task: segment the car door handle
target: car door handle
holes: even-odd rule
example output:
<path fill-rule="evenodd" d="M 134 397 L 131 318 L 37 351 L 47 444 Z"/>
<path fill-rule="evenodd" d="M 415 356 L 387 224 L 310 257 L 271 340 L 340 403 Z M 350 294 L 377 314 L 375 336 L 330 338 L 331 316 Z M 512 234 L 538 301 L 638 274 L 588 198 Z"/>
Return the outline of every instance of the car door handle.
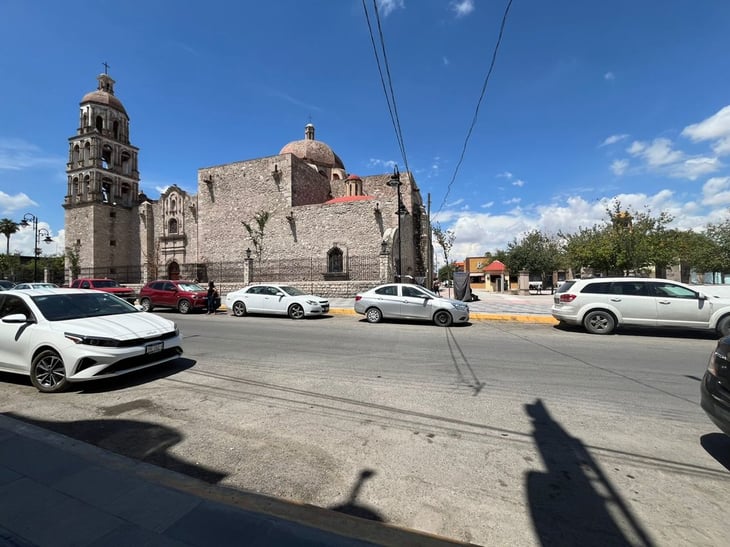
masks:
<path fill-rule="evenodd" d="M 610 301 L 613 302 L 620 302 L 623 300 L 620 298 L 610 298 Z"/>
<path fill-rule="evenodd" d="M 671 301 L 665 300 L 663 301 L 658 301 L 659 305 L 660 304 L 668 305 L 671 304 Z"/>

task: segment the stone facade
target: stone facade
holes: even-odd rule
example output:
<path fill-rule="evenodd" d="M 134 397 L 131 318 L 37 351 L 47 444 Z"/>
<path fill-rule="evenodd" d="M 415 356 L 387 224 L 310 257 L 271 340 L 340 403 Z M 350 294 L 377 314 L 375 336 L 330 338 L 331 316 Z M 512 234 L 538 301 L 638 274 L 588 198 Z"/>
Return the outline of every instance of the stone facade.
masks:
<path fill-rule="evenodd" d="M 410 173 L 364 176 L 348 175 L 341 159 L 325 143 L 316 140 L 313 124 L 305 126 L 305 139 L 288 143 L 275 155 L 198 169 L 196 194 L 191 194 L 176 186 L 169 187 L 157 200 L 138 192 L 137 149 L 129 144 L 128 118 L 120 101 L 113 96 L 113 80 L 101 74 L 99 90 L 82 99 L 82 129 L 71 139 L 72 155 L 68 168 L 69 190 L 65 200 L 67 241 L 78 246 L 81 269 L 108 270 L 107 275 L 128 283 L 138 283 L 155 278 L 198 277 L 202 281 L 208 278 L 211 264 L 234 263 L 233 272 L 241 271 L 248 249 L 251 253 L 252 277 L 254 281 L 271 260 L 321 259 L 327 268 L 316 281 L 327 283 L 347 276 L 348 259 L 367 257 L 376 262 L 386 255 L 385 267 L 379 266 L 370 282 L 391 280 L 397 272 L 399 257 L 402 275 L 426 276 L 428 220 L 418 188 Z M 91 141 L 89 164 L 76 165 L 73 149 L 83 150 L 87 139 Z M 94 164 L 100 146 L 113 149 L 112 160 Z M 262 235 L 256 236 L 258 214 L 267 216 Z M 120 273 L 136 270 L 140 279 L 120 278 Z M 104 113 L 91 129 L 84 129 L 89 117 L 97 116 Z M 106 183 L 111 190 L 111 198 L 102 193 Z M 119 160 L 129 155 L 135 160 L 130 164 Z M 398 215 L 399 189 L 403 214 Z M 255 229 L 253 238 L 243 223 Z M 236 278 L 215 280 L 236 283 Z M 342 292 L 330 286 L 332 295 Z"/>

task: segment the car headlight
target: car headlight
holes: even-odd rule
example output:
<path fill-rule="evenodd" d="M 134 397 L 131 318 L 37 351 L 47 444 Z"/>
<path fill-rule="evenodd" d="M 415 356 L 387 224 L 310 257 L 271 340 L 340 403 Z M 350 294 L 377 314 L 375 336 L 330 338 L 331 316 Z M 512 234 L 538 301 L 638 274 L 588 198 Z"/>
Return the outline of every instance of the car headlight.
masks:
<path fill-rule="evenodd" d="M 117 347 L 119 344 L 118 340 L 102 337 L 85 336 L 67 332 L 64 333 L 65 337 L 74 343 L 102 347 Z"/>
<path fill-rule="evenodd" d="M 468 305 L 459 303 L 454 303 L 456 304 L 452 304 L 454 308 L 460 311 L 468 311 Z"/>
<path fill-rule="evenodd" d="M 313 300 L 306 300 L 306 303 L 312 306 L 317 306 L 320 304 L 317 301 Z"/>
<path fill-rule="evenodd" d="M 730 359 L 728 356 L 728 346 L 723 344 L 719 344 L 712 353 L 710 357 L 707 369 L 713 376 L 718 376 L 720 368 L 727 368 L 730 363 Z"/>

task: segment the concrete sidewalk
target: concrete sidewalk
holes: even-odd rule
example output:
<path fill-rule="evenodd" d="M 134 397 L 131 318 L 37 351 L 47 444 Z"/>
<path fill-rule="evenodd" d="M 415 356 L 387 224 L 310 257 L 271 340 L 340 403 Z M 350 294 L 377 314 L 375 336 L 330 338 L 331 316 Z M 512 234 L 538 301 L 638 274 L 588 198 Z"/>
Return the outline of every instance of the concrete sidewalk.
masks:
<path fill-rule="evenodd" d="M 78 546 L 164 546 L 362 546 L 369 545 L 430 546 L 465 545 L 460 543 L 351 516 L 334 511 L 213 485 L 161 468 L 124 457 L 0 414 L 0 546 Z"/>

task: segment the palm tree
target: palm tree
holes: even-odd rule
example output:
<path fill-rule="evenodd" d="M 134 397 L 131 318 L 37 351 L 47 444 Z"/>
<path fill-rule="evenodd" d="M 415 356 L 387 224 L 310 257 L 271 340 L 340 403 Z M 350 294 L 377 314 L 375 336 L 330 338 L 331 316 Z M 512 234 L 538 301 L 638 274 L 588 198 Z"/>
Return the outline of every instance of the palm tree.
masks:
<path fill-rule="evenodd" d="M 4 218 L 0 220 L 0 232 L 6 236 L 6 255 L 9 255 L 9 248 L 10 236 L 15 233 L 19 230 L 18 224 L 10 219 Z"/>

